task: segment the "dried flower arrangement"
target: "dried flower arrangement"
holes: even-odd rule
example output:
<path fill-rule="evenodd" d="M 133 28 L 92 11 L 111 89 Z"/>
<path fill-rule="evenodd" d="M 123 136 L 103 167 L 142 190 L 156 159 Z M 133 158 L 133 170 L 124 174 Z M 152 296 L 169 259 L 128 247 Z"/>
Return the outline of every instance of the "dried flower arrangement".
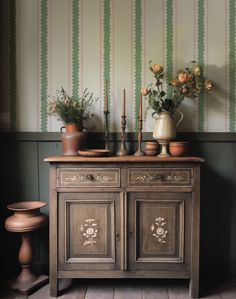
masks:
<path fill-rule="evenodd" d="M 149 61 L 149 67 L 154 76 L 155 80 L 155 84 L 152 83 L 145 87 L 141 91 L 143 96 L 147 97 L 148 101 L 149 107 L 154 110 L 152 116 L 161 112 L 168 111 L 173 113 L 178 109 L 182 102 L 185 98 L 189 98 L 193 99 L 198 97 L 200 93 L 204 90 L 212 90 L 212 82 L 209 80 L 204 78 L 202 69 L 200 65 L 197 65 L 195 61 L 192 61 L 192 66 L 190 70 L 187 66 L 184 70 L 182 69 L 178 70 L 176 77 L 167 83 L 171 86 L 171 94 L 167 94 L 163 89 L 164 69 L 163 65 L 159 64 L 153 64 L 152 66 L 152 61 Z"/>
<path fill-rule="evenodd" d="M 69 96 L 67 92 L 66 92 L 63 87 L 61 89 L 56 91 L 56 96 L 49 96 L 48 109 L 49 115 L 57 115 L 59 119 L 63 121 L 66 124 L 76 124 L 81 127 L 83 127 L 83 121 L 93 116 L 92 112 L 98 99 L 93 96 L 93 93 L 89 92 L 87 88 L 85 89 L 81 98 L 78 98 L 73 96 Z"/>

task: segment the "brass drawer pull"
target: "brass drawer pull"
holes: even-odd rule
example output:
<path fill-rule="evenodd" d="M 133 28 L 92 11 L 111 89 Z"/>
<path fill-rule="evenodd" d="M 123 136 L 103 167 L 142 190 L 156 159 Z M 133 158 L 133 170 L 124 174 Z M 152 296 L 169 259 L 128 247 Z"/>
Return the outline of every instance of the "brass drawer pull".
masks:
<path fill-rule="evenodd" d="M 87 174 L 86 177 L 86 179 L 92 181 L 94 178 L 92 174 Z"/>

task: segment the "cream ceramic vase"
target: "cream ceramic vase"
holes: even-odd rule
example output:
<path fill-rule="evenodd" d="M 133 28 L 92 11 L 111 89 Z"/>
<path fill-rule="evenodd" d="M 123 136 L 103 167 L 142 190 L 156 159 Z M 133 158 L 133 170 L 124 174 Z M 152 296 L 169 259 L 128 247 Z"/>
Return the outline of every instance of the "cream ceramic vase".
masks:
<path fill-rule="evenodd" d="M 176 137 L 176 129 L 179 124 L 182 120 L 183 119 L 183 115 L 182 113 L 178 111 L 180 114 L 180 118 L 176 125 L 176 123 L 172 113 L 170 112 L 163 112 L 159 113 L 157 118 L 156 119 L 153 132 L 153 138 L 157 140 L 161 146 L 161 151 L 159 155 L 157 156 L 162 157 L 167 157 L 171 155 L 168 152 L 167 147 L 170 141 L 175 139 Z"/>

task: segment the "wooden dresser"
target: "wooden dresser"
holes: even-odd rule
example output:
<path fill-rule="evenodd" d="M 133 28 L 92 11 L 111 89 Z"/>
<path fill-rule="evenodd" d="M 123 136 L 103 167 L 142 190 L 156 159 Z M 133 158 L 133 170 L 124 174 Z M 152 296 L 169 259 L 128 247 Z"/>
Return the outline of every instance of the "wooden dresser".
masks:
<path fill-rule="evenodd" d="M 88 158 L 74 156 L 47 157 L 45 161 L 50 163 L 50 287 L 52 296 L 57 296 L 58 290 L 58 278 L 181 278 L 190 279 L 190 296 L 199 297 L 199 229 L 200 207 L 200 164 L 204 160 L 196 157 L 168 158 L 124 156 L 126 157 Z"/>

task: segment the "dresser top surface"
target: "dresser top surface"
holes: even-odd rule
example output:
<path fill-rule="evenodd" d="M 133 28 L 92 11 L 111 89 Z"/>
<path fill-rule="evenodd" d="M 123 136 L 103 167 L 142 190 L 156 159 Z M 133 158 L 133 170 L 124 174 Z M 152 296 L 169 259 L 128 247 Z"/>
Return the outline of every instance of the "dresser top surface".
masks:
<path fill-rule="evenodd" d="M 97 163 L 103 162 L 104 163 L 128 163 L 132 162 L 147 163 L 200 163 L 204 162 L 204 159 L 200 157 L 192 157 L 188 156 L 184 157 L 168 157 L 144 156 L 136 156 L 130 155 L 128 156 L 123 156 L 101 157 L 93 157 L 71 156 L 54 156 L 48 157 L 44 159 L 45 162 L 56 163 L 63 163 L 70 162 L 81 163 L 86 163 L 90 162 Z"/>

